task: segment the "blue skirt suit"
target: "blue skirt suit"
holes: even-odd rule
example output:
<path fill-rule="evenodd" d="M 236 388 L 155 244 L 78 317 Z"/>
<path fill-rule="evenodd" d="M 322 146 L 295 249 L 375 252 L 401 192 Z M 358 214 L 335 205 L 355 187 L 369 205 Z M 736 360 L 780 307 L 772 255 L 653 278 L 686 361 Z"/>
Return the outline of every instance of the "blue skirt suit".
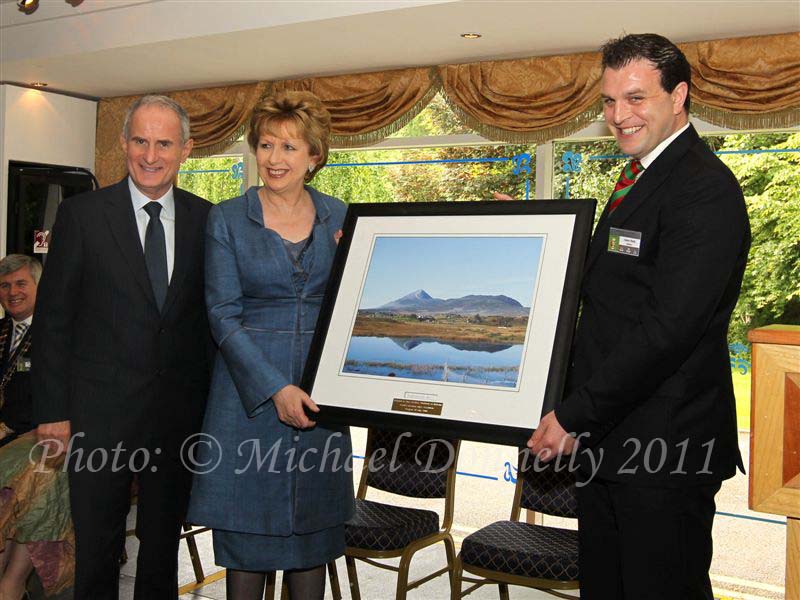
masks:
<path fill-rule="evenodd" d="M 188 517 L 189 522 L 212 527 L 216 563 L 227 568 L 254 571 L 302 569 L 326 563 L 344 553 L 344 524 L 354 510 L 351 446 L 348 429 L 316 427 L 302 432 L 280 422 L 270 397 L 287 384 L 299 385 L 336 248 L 334 234 L 341 228 L 346 209 L 342 201 L 307 187 L 317 212 L 312 233 L 299 263 L 294 265 L 283 239 L 265 225 L 256 187 L 250 188 L 244 195 L 213 207 L 209 213 L 206 238 L 206 299 L 212 333 L 219 347 L 202 434 L 196 440 L 195 474 Z"/>

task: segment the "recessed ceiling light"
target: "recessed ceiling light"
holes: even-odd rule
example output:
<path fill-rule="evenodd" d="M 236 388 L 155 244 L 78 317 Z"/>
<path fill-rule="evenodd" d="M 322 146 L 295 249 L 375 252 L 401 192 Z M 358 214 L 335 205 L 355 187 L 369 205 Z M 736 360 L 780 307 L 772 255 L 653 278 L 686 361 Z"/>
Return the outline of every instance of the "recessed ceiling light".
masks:
<path fill-rule="evenodd" d="M 40 88 L 47 87 L 49 83 L 38 81 L 34 82 L 33 81 L 30 85 L 33 87 Z"/>
<path fill-rule="evenodd" d="M 36 11 L 39 6 L 40 0 L 17 0 L 16 2 L 19 10 L 24 13 L 29 15 Z M 74 7 L 79 6 L 84 0 L 64 0 L 69 4 Z"/>
<path fill-rule="evenodd" d="M 31 14 L 37 9 L 39 4 L 39 0 L 18 0 L 17 4 L 18 10 L 26 14 Z"/>
<path fill-rule="evenodd" d="M 478 33 L 471 32 L 469 33 L 463 33 L 459 36 L 465 39 L 477 39 L 482 37 L 482 35 Z"/>

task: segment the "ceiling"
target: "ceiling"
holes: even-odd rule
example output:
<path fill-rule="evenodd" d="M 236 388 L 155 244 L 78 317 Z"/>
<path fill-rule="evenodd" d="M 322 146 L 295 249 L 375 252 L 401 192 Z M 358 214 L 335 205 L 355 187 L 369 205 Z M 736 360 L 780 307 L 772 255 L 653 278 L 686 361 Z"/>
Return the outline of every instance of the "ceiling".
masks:
<path fill-rule="evenodd" d="M 353 1 L 321 0 L 86 0 L 76 9 L 61 0 L 44 0 L 33 15 L 23 15 L 11 0 L 0 2 L 0 81 L 23 83 L 46 81 L 52 89 L 98 97 L 202 87 L 230 83 L 365 71 L 391 68 L 596 50 L 605 40 L 629 32 L 658 32 L 678 42 L 800 31 L 800 0 L 663 1 L 659 0 L 508 0 Z M 458 34 L 475 31 L 483 35 L 479 40 L 464 40 Z"/>

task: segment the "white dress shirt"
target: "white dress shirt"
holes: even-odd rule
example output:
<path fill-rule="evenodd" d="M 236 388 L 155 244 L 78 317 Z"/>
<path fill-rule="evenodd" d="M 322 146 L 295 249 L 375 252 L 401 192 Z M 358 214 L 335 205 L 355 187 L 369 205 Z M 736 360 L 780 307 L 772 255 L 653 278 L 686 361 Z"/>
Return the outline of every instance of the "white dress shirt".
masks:
<path fill-rule="evenodd" d="M 652 151 L 639 160 L 640 161 L 644 169 L 650 166 L 655 160 L 672 142 L 676 138 L 688 128 L 690 123 L 688 121 L 686 124 L 670 136 L 657 145 Z"/>
<path fill-rule="evenodd" d="M 162 197 L 152 200 L 141 192 L 129 177 L 128 183 L 142 249 L 144 249 L 146 231 L 150 218 L 144 207 L 148 202 L 153 201 L 160 203 L 162 207 L 160 214 L 160 220 L 163 226 L 165 235 L 168 276 L 171 281 L 174 263 L 175 229 L 175 205 L 172 185 Z"/>

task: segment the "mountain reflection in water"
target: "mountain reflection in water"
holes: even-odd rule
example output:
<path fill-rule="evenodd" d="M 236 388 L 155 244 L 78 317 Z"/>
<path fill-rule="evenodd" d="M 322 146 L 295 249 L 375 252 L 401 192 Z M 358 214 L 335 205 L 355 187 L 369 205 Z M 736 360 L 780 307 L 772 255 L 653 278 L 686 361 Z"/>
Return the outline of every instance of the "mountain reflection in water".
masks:
<path fill-rule="evenodd" d="M 484 342 L 472 342 L 445 340 L 434 338 L 417 338 L 389 337 L 390 340 L 405 350 L 412 350 L 421 344 L 432 343 L 436 343 L 448 346 L 457 350 L 496 353 L 511 348 L 514 344 L 500 344 Z"/>
<path fill-rule="evenodd" d="M 459 383 L 477 384 L 504 387 L 515 387 L 518 381 L 523 345 L 517 344 L 478 342 L 466 342 L 425 338 L 394 338 L 371 336 L 352 336 L 343 368 L 344 373 Z"/>

